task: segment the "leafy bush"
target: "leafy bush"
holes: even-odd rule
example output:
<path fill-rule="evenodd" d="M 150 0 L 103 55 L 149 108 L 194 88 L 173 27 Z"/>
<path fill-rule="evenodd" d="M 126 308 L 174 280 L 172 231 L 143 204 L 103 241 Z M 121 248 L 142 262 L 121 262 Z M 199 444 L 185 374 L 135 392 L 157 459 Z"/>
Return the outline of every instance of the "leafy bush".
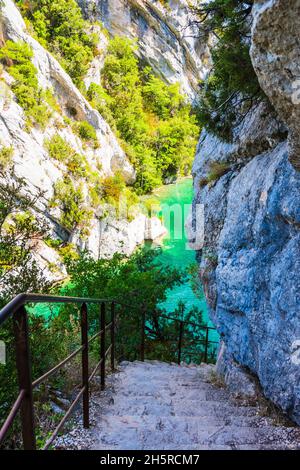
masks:
<path fill-rule="evenodd" d="M 82 80 L 88 69 L 90 63 L 96 53 L 97 37 L 92 33 L 88 33 L 88 28 L 89 24 L 84 20 L 80 9 L 75 0 L 17 0 L 23 14 L 31 23 L 37 38 L 41 44 L 50 50 L 58 59 L 77 85 L 81 86 Z"/>
<path fill-rule="evenodd" d="M 139 358 L 140 342 L 141 308 L 145 308 L 147 329 L 146 357 L 170 361 L 176 360 L 176 352 L 178 344 L 178 325 L 165 320 L 160 315 L 165 312 L 157 306 L 163 303 L 169 290 L 185 281 L 185 274 L 177 269 L 166 265 L 158 261 L 157 257 L 159 250 L 142 249 L 135 252 L 130 258 L 117 254 L 110 260 L 105 259 L 95 260 L 86 253 L 82 253 L 78 260 L 72 261 L 68 264 L 68 271 L 70 280 L 65 293 L 71 296 L 83 296 L 116 299 L 127 304 L 130 298 L 130 308 L 117 306 L 118 320 L 118 328 L 116 337 L 117 359 L 133 360 Z M 185 344 L 192 343 L 199 337 L 199 331 L 185 331 Z M 186 313 L 186 319 L 197 321 L 201 318 L 201 313 L 195 308 Z M 91 307 L 89 311 L 91 324 L 98 322 L 99 308 Z M 72 312 L 67 308 L 60 318 L 64 325 L 68 324 Z M 199 359 L 202 346 L 198 344 L 198 349 L 194 357 Z M 181 309 L 177 309 L 173 315 L 178 318 Z"/>
<path fill-rule="evenodd" d="M 145 109 L 153 113 L 160 118 L 165 119 L 175 115 L 178 110 L 185 105 L 184 98 L 180 93 L 180 87 L 178 83 L 170 85 L 168 85 L 159 78 L 153 75 L 150 67 L 146 67 L 143 71 L 143 80 L 144 84 L 142 90 L 143 100 Z"/>
<path fill-rule="evenodd" d="M 55 134 L 50 140 L 45 140 L 45 145 L 51 157 L 56 160 L 64 163 L 67 167 L 69 171 L 73 176 L 89 178 L 91 171 L 89 165 L 84 156 L 76 152 L 59 134 Z"/>
<path fill-rule="evenodd" d="M 69 176 L 65 176 L 64 179 L 58 181 L 54 187 L 54 195 L 50 203 L 50 207 L 59 207 L 62 213 L 60 222 L 64 227 L 70 231 L 74 231 L 75 229 L 79 229 L 82 235 L 88 235 L 89 224 L 92 213 L 86 206 L 84 203 L 84 198 L 81 186 L 76 187 Z"/>
<path fill-rule="evenodd" d="M 94 146 L 96 149 L 99 145 L 95 128 L 89 123 L 86 121 L 82 121 L 78 123 L 77 124 L 76 129 L 80 138 L 85 141 L 90 142 L 92 142 Z"/>
<path fill-rule="evenodd" d="M 200 103 L 198 111 L 198 117 L 200 124 L 206 127 L 208 131 L 227 141 L 231 141 L 233 127 L 243 122 L 250 109 L 261 101 L 264 95 L 259 85 L 257 77 L 253 68 L 249 52 L 250 45 L 251 11 L 253 0 L 244 1 L 236 0 L 210 0 L 197 8 L 201 28 L 213 33 L 216 39 L 215 44 L 211 51 L 213 66 L 207 81 L 203 83 L 200 95 Z"/>
<path fill-rule="evenodd" d="M 87 97 L 93 107 L 98 110 L 105 120 L 107 121 L 114 131 L 116 130 L 114 117 L 112 112 L 110 106 L 112 102 L 112 98 L 110 96 L 103 87 L 99 84 L 91 83 L 87 92 Z"/>
<path fill-rule="evenodd" d="M 215 181 L 219 179 L 226 174 L 231 170 L 231 166 L 230 163 L 226 162 L 221 162 L 215 161 L 210 163 L 209 172 L 207 176 L 207 177 L 201 179 L 199 183 L 201 188 L 205 186 L 209 183 Z"/>
<path fill-rule="evenodd" d="M 6 147 L 8 146 L 3 146 L 0 150 L 0 169 L 3 169 L 7 167 L 7 166 L 11 164 L 14 151 L 14 149 L 12 146 Z"/>
<path fill-rule="evenodd" d="M 51 115 L 45 100 L 45 92 L 38 86 L 37 71 L 31 60 L 33 56 L 32 50 L 28 44 L 21 42 L 17 42 L 7 41 L 5 45 L 0 50 L 0 61 L 7 67 L 10 74 L 16 81 L 12 84 L 12 89 L 16 96 L 18 103 L 24 110 L 27 117 L 27 123 L 29 127 L 35 123 L 44 129 Z"/>

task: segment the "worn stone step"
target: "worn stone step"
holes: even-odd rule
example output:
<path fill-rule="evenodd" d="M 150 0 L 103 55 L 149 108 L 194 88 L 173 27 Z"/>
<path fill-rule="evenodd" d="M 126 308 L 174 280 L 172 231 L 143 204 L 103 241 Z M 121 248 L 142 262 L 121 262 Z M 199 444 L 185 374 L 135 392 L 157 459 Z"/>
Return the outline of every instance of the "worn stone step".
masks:
<path fill-rule="evenodd" d="M 230 397 L 226 390 L 215 387 L 207 381 L 211 371 L 211 367 L 190 368 L 156 362 L 122 364 L 119 372 L 107 378 L 107 389 L 93 400 L 93 420 L 96 424 L 89 432 L 95 449 L 112 450 L 228 450 L 242 449 L 247 450 L 300 448 L 300 434 L 289 428 L 272 426 L 271 420 L 257 416 L 257 406 L 242 406 Z M 86 447 L 91 448 L 92 444 L 86 443 Z"/>

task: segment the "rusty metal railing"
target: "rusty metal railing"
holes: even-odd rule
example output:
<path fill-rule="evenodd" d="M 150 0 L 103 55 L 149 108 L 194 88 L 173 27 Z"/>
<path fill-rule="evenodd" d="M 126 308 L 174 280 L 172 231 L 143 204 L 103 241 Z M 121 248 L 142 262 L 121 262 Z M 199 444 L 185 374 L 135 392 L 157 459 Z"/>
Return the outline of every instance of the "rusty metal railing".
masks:
<path fill-rule="evenodd" d="M 59 423 L 51 436 L 45 444 L 44 449 L 48 449 L 82 397 L 83 409 L 83 424 L 85 428 L 89 428 L 89 385 L 100 367 L 101 383 L 101 389 L 105 389 L 105 359 L 110 352 L 111 358 L 111 370 L 115 369 L 115 302 L 97 299 L 65 297 L 31 294 L 20 294 L 0 311 L 0 326 L 9 316 L 13 317 L 16 352 L 16 361 L 18 376 L 19 394 L 9 414 L 0 431 L 0 443 L 3 442 L 16 417 L 19 410 L 21 411 L 21 422 L 23 443 L 24 449 L 36 449 L 36 444 L 34 418 L 33 390 L 81 353 L 82 375 L 82 385 L 79 392 L 66 413 Z M 81 330 L 81 346 L 66 358 L 46 373 L 33 382 L 31 376 L 31 363 L 29 345 L 28 316 L 25 305 L 29 303 L 45 303 L 80 304 Z M 101 305 L 100 314 L 100 331 L 88 339 L 88 304 L 97 304 Z M 89 344 L 100 336 L 100 360 L 89 377 Z M 111 308 L 111 318 L 110 323 L 106 324 L 106 308 L 108 301 Z M 105 350 L 106 331 L 110 329 L 110 346 Z"/>
<path fill-rule="evenodd" d="M 82 298 L 32 294 L 20 294 L 0 311 L 0 326 L 11 316 L 13 321 L 16 352 L 16 364 L 18 376 L 19 393 L 5 421 L 0 430 L 0 446 L 3 442 L 20 410 L 23 446 L 27 450 L 36 450 L 36 440 L 34 411 L 33 390 L 57 372 L 74 358 L 81 353 L 81 373 L 82 379 L 81 388 L 67 411 L 43 447 L 45 450 L 49 448 L 74 410 L 78 402 L 82 397 L 83 427 L 89 428 L 89 407 L 90 384 L 100 367 L 100 382 L 101 390 L 105 390 L 106 361 L 109 354 L 111 370 L 115 371 L 115 347 L 116 317 L 115 308 L 116 304 L 129 308 L 133 307 L 117 300 L 105 299 Z M 43 303 L 75 304 L 80 305 L 81 346 L 74 351 L 62 361 L 40 377 L 33 381 L 31 375 L 31 358 L 29 344 L 28 314 L 25 308 L 26 304 L 36 304 Z M 175 318 L 164 315 L 160 315 L 165 318 L 179 323 L 178 353 L 177 362 L 181 364 L 182 349 L 185 324 L 193 325 L 204 329 L 205 333 L 205 339 L 200 341 L 205 343 L 204 362 L 207 362 L 209 345 L 217 342 L 209 340 L 209 331 L 214 328 Z M 99 318 L 100 330 L 89 338 L 88 333 L 89 326 L 88 321 L 88 308 L 89 304 L 100 305 Z M 96 338 L 100 338 L 100 356 L 99 361 L 89 376 L 89 346 Z M 141 323 L 140 356 L 141 361 L 145 361 L 146 323 L 146 310 L 141 308 Z M 110 322 L 106 323 L 107 306 L 110 306 Z M 109 331 L 110 345 L 106 348 L 107 331 Z"/>
<path fill-rule="evenodd" d="M 164 318 L 179 324 L 178 342 L 177 351 L 177 362 L 179 366 L 181 364 L 182 356 L 182 350 L 184 341 L 184 337 L 185 325 L 189 325 L 204 330 L 204 339 L 199 339 L 195 340 L 195 343 L 200 344 L 204 344 L 204 351 L 202 359 L 201 357 L 201 362 L 207 363 L 208 361 L 209 345 L 218 345 L 220 342 L 209 339 L 209 331 L 216 331 L 216 328 L 190 321 L 162 314 L 161 313 L 160 318 Z M 141 359 L 143 362 L 145 355 L 145 347 L 146 337 L 145 333 L 146 327 L 146 317 L 145 312 L 142 312 L 141 340 Z"/>

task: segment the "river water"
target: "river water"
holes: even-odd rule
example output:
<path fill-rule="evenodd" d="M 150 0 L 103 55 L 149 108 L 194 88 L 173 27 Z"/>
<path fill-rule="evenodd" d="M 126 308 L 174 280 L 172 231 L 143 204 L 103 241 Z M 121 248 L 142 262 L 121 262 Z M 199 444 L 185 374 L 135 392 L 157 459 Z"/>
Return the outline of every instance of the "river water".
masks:
<path fill-rule="evenodd" d="M 181 214 L 182 218 L 179 222 L 177 229 L 174 228 L 174 222 L 162 219 L 164 224 L 168 229 L 168 235 L 163 240 L 161 244 L 162 248 L 162 252 L 159 258 L 164 263 L 182 269 L 187 269 L 191 264 L 195 263 L 195 252 L 188 247 L 186 234 L 184 226 L 193 198 L 193 183 L 191 178 L 184 178 L 173 184 L 164 186 L 155 192 L 161 206 L 165 205 L 172 209 L 173 206 L 175 214 Z M 201 297 L 195 295 L 191 287 L 191 283 L 189 281 L 175 288 L 169 292 L 167 299 L 163 306 L 168 312 L 172 312 L 177 306 L 179 301 L 184 302 L 188 310 L 194 306 L 198 307 L 203 313 L 203 318 L 207 323 L 211 324 L 209 319 L 207 305 L 203 293 L 200 293 Z M 164 211 L 161 211 L 161 215 L 164 216 Z M 168 217 L 166 212 L 165 217 Z"/>
<path fill-rule="evenodd" d="M 191 178 L 184 178 L 174 184 L 165 186 L 160 188 L 155 193 L 162 208 L 160 215 L 164 224 L 168 230 L 168 235 L 161 242 L 162 251 L 159 258 L 163 263 L 185 270 L 191 265 L 196 263 L 195 252 L 189 248 L 187 241 L 187 235 L 185 229 L 185 223 L 190 211 L 193 197 L 193 182 Z M 185 283 L 169 291 L 167 296 L 167 300 L 162 305 L 171 316 L 180 301 L 185 303 L 186 312 L 193 307 L 197 307 L 202 313 L 202 321 L 209 326 L 214 327 L 208 315 L 208 309 L 203 292 L 198 292 L 197 297 L 192 289 L 189 278 Z M 216 330 L 209 330 L 209 341 L 219 342 L 219 336 Z M 181 213 L 182 217 L 175 229 L 174 218 L 170 220 L 170 215 L 172 207 L 179 218 Z M 163 206 L 168 207 L 170 211 L 164 211 Z M 215 345 L 211 346 L 214 350 Z"/>

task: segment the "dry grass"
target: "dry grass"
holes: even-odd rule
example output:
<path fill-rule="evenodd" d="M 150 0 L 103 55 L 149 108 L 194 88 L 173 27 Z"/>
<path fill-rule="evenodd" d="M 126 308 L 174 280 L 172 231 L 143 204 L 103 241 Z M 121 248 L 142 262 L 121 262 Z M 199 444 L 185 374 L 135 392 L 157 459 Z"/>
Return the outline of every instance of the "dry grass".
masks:
<path fill-rule="evenodd" d="M 209 170 L 207 177 L 202 178 L 199 183 L 199 186 L 202 187 L 206 186 L 208 184 L 218 180 L 232 169 L 230 163 L 226 162 L 220 162 L 214 161 L 210 163 Z"/>
<path fill-rule="evenodd" d="M 225 389 L 226 387 L 226 385 L 223 377 L 218 374 L 214 371 L 211 371 L 210 377 L 209 378 L 209 382 L 214 386 L 221 389 Z"/>

